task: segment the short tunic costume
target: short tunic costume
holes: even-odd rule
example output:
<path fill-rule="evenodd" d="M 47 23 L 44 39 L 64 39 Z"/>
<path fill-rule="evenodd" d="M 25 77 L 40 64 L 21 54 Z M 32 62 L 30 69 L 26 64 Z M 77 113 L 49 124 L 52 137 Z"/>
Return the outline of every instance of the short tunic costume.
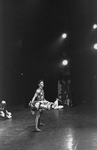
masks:
<path fill-rule="evenodd" d="M 45 101 L 44 94 L 44 90 L 39 88 L 39 89 L 36 90 L 37 97 L 35 99 L 33 103 L 32 102 L 31 100 L 29 104 L 29 105 L 32 111 L 43 110 L 48 109 L 46 110 L 50 110 L 53 104 L 53 103 L 46 100 Z"/>

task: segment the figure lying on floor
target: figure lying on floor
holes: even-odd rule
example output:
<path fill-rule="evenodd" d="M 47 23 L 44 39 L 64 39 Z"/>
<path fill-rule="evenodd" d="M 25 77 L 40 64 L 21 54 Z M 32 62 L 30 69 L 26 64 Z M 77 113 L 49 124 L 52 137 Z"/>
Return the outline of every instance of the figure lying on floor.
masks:
<path fill-rule="evenodd" d="M 12 116 L 11 112 L 8 112 L 7 107 L 6 101 L 3 100 L 0 104 L 0 117 L 7 118 L 9 119 L 13 117 Z"/>
<path fill-rule="evenodd" d="M 46 110 L 57 109 L 61 109 L 65 106 L 61 105 L 58 105 L 58 103 L 59 99 L 57 98 L 55 102 L 50 102 L 44 99 L 45 100 L 39 101 L 34 101 L 33 104 L 31 100 L 29 103 L 30 108 L 31 107 L 32 114 L 34 114 L 34 111 L 37 110 L 41 109 Z"/>
<path fill-rule="evenodd" d="M 61 109 L 65 106 L 62 105 L 60 105 L 57 103 L 61 100 L 57 98 L 55 102 L 54 103 L 54 109 Z"/>

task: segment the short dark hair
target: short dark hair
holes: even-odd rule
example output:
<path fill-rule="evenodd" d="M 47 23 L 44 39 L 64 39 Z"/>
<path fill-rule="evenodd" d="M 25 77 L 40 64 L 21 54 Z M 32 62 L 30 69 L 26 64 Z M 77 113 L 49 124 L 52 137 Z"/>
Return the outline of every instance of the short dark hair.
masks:
<path fill-rule="evenodd" d="M 42 78 L 41 80 L 38 81 L 38 85 L 39 84 L 42 82 L 44 82 Z"/>

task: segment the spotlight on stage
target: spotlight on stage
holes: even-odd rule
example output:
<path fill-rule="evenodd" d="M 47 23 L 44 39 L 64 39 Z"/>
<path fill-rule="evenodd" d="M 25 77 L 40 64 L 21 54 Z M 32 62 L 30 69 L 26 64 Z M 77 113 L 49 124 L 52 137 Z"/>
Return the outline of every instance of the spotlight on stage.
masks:
<path fill-rule="evenodd" d="M 93 29 L 97 29 L 97 24 L 94 24 L 93 27 Z"/>
<path fill-rule="evenodd" d="M 97 43 L 95 44 L 94 45 L 94 49 L 96 49 L 97 51 Z"/>
<path fill-rule="evenodd" d="M 64 66 L 68 65 L 68 60 L 63 60 L 62 63 Z"/>
<path fill-rule="evenodd" d="M 62 33 L 62 37 L 64 40 L 67 36 L 67 34 L 65 32 L 63 35 Z"/>

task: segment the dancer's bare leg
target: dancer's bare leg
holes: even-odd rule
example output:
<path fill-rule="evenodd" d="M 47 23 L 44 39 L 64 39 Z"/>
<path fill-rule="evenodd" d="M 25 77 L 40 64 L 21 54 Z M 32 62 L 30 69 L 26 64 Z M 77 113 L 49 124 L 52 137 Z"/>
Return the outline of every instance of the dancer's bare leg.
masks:
<path fill-rule="evenodd" d="M 54 109 L 58 107 L 58 99 L 56 99 L 53 104 L 52 107 Z"/>
<path fill-rule="evenodd" d="M 36 131 L 41 132 L 39 131 L 43 131 L 39 129 L 39 124 L 41 115 L 40 111 L 37 111 L 36 114 L 35 123 L 35 127 Z"/>
<path fill-rule="evenodd" d="M 43 113 L 43 110 L 40 110 L 40 116 L 38 122 L 38 128 L 39 126 L 43 126 L 46 125 L 42 123 L 41 124 L 40 119 Z"/>

